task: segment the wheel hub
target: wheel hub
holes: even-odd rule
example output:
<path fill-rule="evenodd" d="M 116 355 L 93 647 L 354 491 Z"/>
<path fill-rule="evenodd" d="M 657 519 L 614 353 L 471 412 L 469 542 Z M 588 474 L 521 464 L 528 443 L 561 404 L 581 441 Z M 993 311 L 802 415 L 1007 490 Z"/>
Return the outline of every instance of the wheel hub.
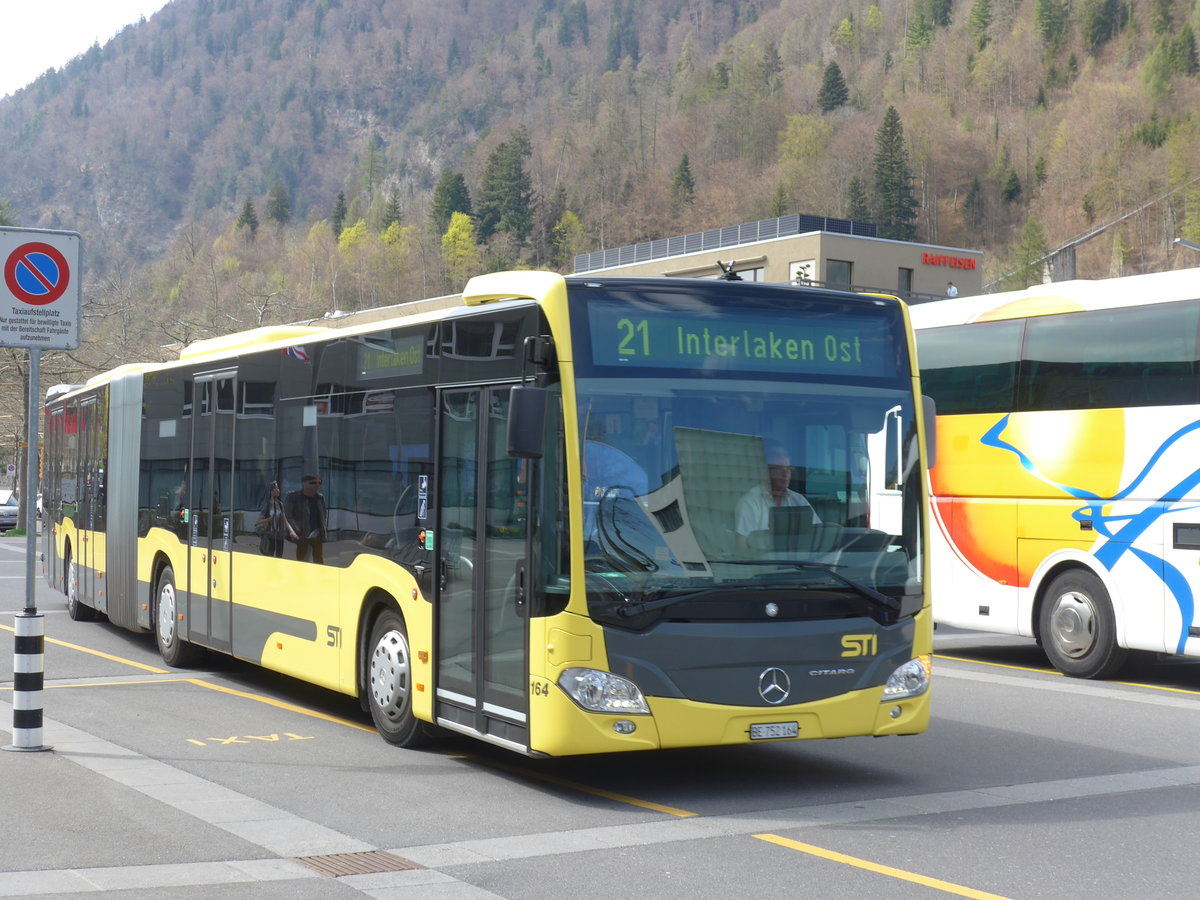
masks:
<path fill-rule="evenodd" d="M 373 650 L 370 667 L 370 687 L 375 704 L 382 714 L 391 720 L 398 720 L 402 715 L 409 696 L 409 661 L 408 648 L 404 637 L 400 632 L 392 630 L 383 634 Z"/>
<path fill-rule="evenodd" d="M 1072 591 L 1063 595 L 1058 599 L 1052 620 L 1055 641 L 1065 654 L 1072 658 L 1079 658 L 1087 654 L 1094 646 L 1096 622 L 1095 612 L 1088 598 L 1081 593 Z"/>
<path fill-rule="evenodd" d="M 158 602 L 158 630 L 160 639 L 164 645 L 170 645 L 174 639 L 176 615 L 175 606 L 175 593 L 172 585 L 164 584 L 160 591 Z"/>

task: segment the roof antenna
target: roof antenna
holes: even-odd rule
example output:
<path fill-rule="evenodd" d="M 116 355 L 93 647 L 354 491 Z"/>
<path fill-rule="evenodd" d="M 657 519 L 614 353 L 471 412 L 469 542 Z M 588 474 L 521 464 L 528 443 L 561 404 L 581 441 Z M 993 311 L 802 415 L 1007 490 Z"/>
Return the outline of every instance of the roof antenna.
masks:
<path fill-rule="evenodd" d="M 716 260 L 716 264 L 723 274 L 721 275 L 719 280 L 734 281 L 743 281 L 741 277 L 733 268 L 737 260 L 732 260 L 727 264 L 723 263 L 719 260 Z"/>

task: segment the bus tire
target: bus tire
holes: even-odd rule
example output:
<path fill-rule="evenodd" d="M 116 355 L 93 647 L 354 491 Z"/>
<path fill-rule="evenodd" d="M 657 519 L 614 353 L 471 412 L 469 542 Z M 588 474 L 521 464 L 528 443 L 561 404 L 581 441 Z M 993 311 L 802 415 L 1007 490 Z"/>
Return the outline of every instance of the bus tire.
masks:
<path fill-rule="evenodd" d="M 397 612 L 386 608 L 378 617 L 372 629 L 368 650 L 364 683 L 372 719 L 382 737 L 388 742 L 402 747 L 413 748 L 429 742 L 430 733 L 425 724 L 414 716 L 412 710 L 412 696 L 413 690 L 411 653 L 403 620 Z"/>
<path fill-rule="evenodd" d="M 1047 589 L 1039 616 L 1039 629 L 1042 646 L 1051 663 L 1063 674 L 1077 678 L 1100 679 L 1112 676 L 1124 665 L 1129 651 L 1117 644 L 1115 617 L 1107 590 L 1099 578 L 1092 573 L 1081 569 L 1075 569 L 1056 575 Z"/>
<path fill-rule="evenodd" d="M 165 663 L 173 667 L 186 667 L 195 663 L 201 654 L 199 648 L 183 639 L 179 631 L 178 600 L 172 566 L 166 565 L 161 572 L 156 585 L 153 615 L 155 636 L 160 655 Z"/>
<path fill-rule="evenodd" d="M 96 617 L 96 611 L 91 607 L 83 603 L 79 597 L 79 577 L 78 566 L 68 548 L 65 561 L 65 571 L 66 605 L 68 614 L 71 619 L 77 621 L 93 621 Z"/>

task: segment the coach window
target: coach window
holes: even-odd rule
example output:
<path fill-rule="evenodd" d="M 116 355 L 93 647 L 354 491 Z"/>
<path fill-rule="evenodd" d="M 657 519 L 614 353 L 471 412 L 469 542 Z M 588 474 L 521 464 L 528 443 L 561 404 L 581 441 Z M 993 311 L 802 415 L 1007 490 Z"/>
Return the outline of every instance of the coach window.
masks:
<path fill-rule="evenodd" d="M 1011 321 L 929 329 L 918 332 L 918 353 L 923 391 L 936 401 L 938 414 L 1010 411 L 1014 408 L 1017 369 L 1023 322 Z"/>
<path fill-rule="evenodd" d="M 1196 376 L 1197 329 L 1200 325 L 1200 303 L 1178 303 L 1064 314 L 1029 319 L 1021 387 L 1022 409 L 1111 408 L 1196 403 Z"/>

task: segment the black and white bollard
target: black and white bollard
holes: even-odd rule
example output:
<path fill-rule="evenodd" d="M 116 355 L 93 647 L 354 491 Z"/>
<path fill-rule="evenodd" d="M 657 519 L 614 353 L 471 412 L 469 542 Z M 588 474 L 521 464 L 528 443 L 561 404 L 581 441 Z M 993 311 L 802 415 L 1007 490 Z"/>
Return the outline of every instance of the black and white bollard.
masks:
<path fill-rule="evenodd" d="M 42 615 L 27 611 L 15 615 L 15 636 L 12 745 L 5 746 L 3 750 L 22 751 L 44 751 L 52 749 L 42 744 L 43 732 L 43 716 L 42 695 L 44 675 L 44 620 Z"/>

